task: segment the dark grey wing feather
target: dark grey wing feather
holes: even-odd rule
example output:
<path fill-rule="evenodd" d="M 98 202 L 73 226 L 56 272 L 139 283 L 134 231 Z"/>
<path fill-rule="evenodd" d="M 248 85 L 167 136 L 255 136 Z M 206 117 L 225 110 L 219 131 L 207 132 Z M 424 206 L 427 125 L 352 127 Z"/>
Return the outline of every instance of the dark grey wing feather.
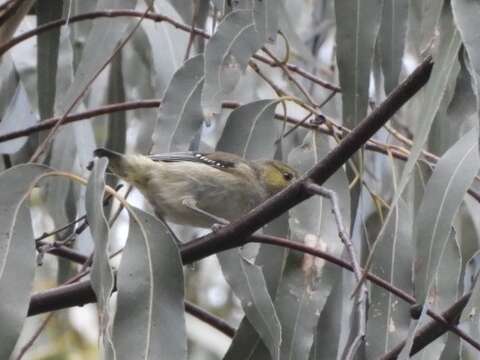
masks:
<path fill-rule="evenodd" d="M 175 162 L 182 161 L 186 161 L 199 162 L 197 157 L 194 152 L 173 152 L 175 153 L 153 154 L 148 156 L 154 161 Z"/>
<path fill-rule="evenodd" d="M 175 153 L 171 153 L 151 155 L 149 157 L 154 161 L 174 162 L 183 161 L 187 161 L 201 163 L 209 165 L 220 169 L 231 168 L 235 166 L 235 164 L 243 160 L 239 157 L 235 155 L 221 152 L 206 153 L 194 152 L 179 152 Z"/>

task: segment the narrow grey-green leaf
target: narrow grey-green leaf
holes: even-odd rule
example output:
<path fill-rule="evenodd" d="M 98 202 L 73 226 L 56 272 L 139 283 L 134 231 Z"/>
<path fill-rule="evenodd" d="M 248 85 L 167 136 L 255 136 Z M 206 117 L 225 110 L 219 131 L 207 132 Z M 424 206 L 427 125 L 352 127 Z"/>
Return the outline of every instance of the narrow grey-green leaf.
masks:
<path fill-rule="evenodd" d="M 207 117 L 220 112 L 221 101 L 233 90 L 238 82 L 241 73 L 245 70 L 250 58 L 261 46 L 254 24 L 252 10 L 234 10 L 225 17 L 218 27 L 216 31 L 208 42 L 205 51 L 205 81 L 202 96 L 202 101 Z"/>
<path fill-rule="evenodd" d="M 275 301 L 275 305 L 282 327 L 282 336 L 281 359 L 309 359 L 311 349 L 319 318 L 337 278 L 335 274 L 336 270 L 331 264 L 300 252 L 290 251 L 287 258 L 284 271 Z M 303 243 L 309 246 L 323 250 L 327 249 L 330 254 L 338 256 L 342 253 L 343 247 L 338 237 L 338 230 L 333 216 L 331 212 L 331 204 L 328 200 L 321 197 L 314 197 L 297 206 L 290 211 L 291 240 Z M 291 152 L 289 156 L 289 163 L 301 172 L 307 171 L 330 151 L 328 139 L 318 132 L 312 132 L 307 135 L 303 144 Z M 344 171 L 340 169 L 323 185 L 337 193 L 343 215 L 342 221 L 349 227 L 349 202 L 348 181 Z"/>
<path fill-rule="evenodd" d="M 54 116 L 54 108 L 56 92 L 57 66 L 60 36 L 60 27 L 38 35 L 37 56 L 38 60 L 37 65 L 41 71 L 37 71 L 38 106 L 41 119 L 49 118 Z M 40 2 L 36 4 L 37 26 L 44 25 L 42 24 L 62 18 L 64 0 L 52 0 L 47 2 Z"/>
<path fill-rule="evenodd" d="M 384 76 L 384 83 L 385 93 L 388 94 L 397 86 L 402 65 L 407 25 L 408 13 L 408 0 L 384 0 L 383 13 L 379 39 L 380 41 L 381 63 Z"/>
<path fill-rule="evenodd" d="M 36 116 L 33 112 L 26 92 L 21 82 L 18 82 L 16 90 L 14 95 L 11 99 L 9 104 L 4 113 L 0 122 L 0 134 L 4 134 L 30 126 L 37 122 Z M 27 138 L 23 137 L 0 143 L 0 153 L 7 154 L 12 154 L 17 152 L 26 143 Z"/>
<path fill-rule="evenodd" d="M 480 14 L 480 5 L 477 1 L 459 0 L 452 0 L 452 6 L 454 18 L 464 44 L 467 50 L 475 78 L 474 84 L 476 85 L 476 91 L 477 97 L 480 96 L 480 38 L 479 33 L 478 18 Z"/>
<path fill-rule="evenodd" d="M 193 16 L 193 8 L 195 3 L 194 1 L 186 0 L 168 0 L 169 2 L 175 9 L 181 17 L 182 18 L 184 23 L 186 23 L 190 24 L 192 20 Z M 204 0 L 200 0 L 198 1 L 202 1 Z"/>
<path fill-rule="evenodd" d="M 201 128 L 203 121 L 203 115 L 201 105 L 201 92 L 203 81 L 204 62 L 203 55 L 198 55 L 185 62 L 183 66 L 176 71 L 164 95 L 158 114 L 158 118 L 156 128 L 153 136 L 154 146 L 152 151 L 155 153 L 162 153 L 174 151 L 187 151 L 192 140 Z"/>
<path fill-rule="evenodd" d="M 447 309 L 457 300 L 459 296 L 461 264 L 461 258 L 455 229 L 452 226 L 449 238 L 446 242 L 440 259 L 437 273 L 436 273 L 428 299 L 430 308 L 437 313 L 441 313 Z M 433 342 L 419 354 L 416 357 L 416 359 L 436 359 L 440 357 L 446 345 L 447 340 L 447 336 L 441 336 Z M 431 321 L 427 315 L 425 321 Z"/>
<path fill-rule="evenodd" d="M 24 18 L 27 14 L 30 9 L 35 2 L 34 0 L 25 0 L 21 1 L 16 1 L 2 2 L 2 5 L 7 5 L 2 10 L 2 14 L 0 14 L 0 44 L 3 44 L 10 40 L 17 28 L 20 23 Z"/>
<path fill-rule="evenodd" d="M 258 100 L 242 106 L 232 111 L 228 118 L 221 137 L 217 145 L 217 150 L 229 152 L 238 154 L 247 159 L 255 159 L 262 158 L 271 159 L 275 152 L 275 141 L 278 137 L 276 129 L 277 124 L 274 123 L 275 108 L 278 103 L 276 100 Z"/>
<path fill-rule="evenodd" d="M 274 42 L 276 38 L 276 34 L 278 29 L 278 9 L 281 4 L 274 0 L 254 0 L 253 8 L 253 12 L 255 24 L 256 31 L 258 32 L 259 36 L 261 42 Z"/>
<path fill-rule="evenodd" d="M 281 326 L 271 298 L 268 292 L 261 268 L 244 258 L 243 258 L 239 249 L 234 249 L 217 254 L 223 272 L 227 281 L 240 300 L 244 311 L 250 323 L 255 329 L 268 349 L 273 360 L 278 360 L 280 355 L 281 333 Z"/>
<path fill-rule="evenodd" d="M 474 113 L 476 110 L 476 93 L 474 87 L 474 80 L 469 70 L 470 66 L 469 61 L 470 61 L 465 48 L 462 48 L 459 53 L 460 72 L 457 77 L 456 85 L 453 97 L 447 109 L 447 114 L 453 119 L 463 119 Z"/>
<path fill-rule="evenodd" d="M 117 279 L 118 293 L 117 308 L 113 328 L 113 341 L 118 360 L 125 359 L 186 359 L 186 335 L 184 311 L 184 292 L 183 269 L 179 251 L 171 234 L 166 226 L 154 216 L 133 207 L 131 212 L 129 233 Z"/>
<path fill-rule="evenodd" d="M 399 200 L 411 178 L 419 157 L 427 139 L 433 121 L 438 111 L 455 63 L 457 59 L 457 55 L 461 44 L 461 40 L 459 34 L 454 25 L 452 16 L 447 6 L 442 13 L 441 22 L 441 38 L 439 51 L 435 59 L 435 63 L 429 80 L 420 98 L 421 105 L 417 114 L 416 123 L 418 127 L 415 131 L 415 141 L 413 145 L 408 159 L 405 165 L 389 211 L 387 215 L 383 226 L 379 233 L 379 237 L 383 236 L 382 234 L 393 215 L 394 209 L 398 204 Z M 373 247 L 372 251 L 376 251 Z"/>
<path fill-rule="evenodd" d="M 9 358 L 17 340 L 27 313 L 33 282 L 35 266 L 35 247 L 30 212 L 25 202 L 28 191 L 37 178 L 51 170 L 47 167 L 28 164 L 30 165 L 20 165 L 0 173 L 0 187 L 9 190 L 0 192 L 0 313 L 0 358 L 5 359 Z"/>
<path fill-rule="evenodd" d="M 116 48 L 118 43 L 126 34 L 127 28 L 131 28 L 132 22 L 128 21 L 118 21 L 118 19 L 104 18 L 98 18 L 95 21 L 87 39 L 85 47 L 82 52 L 82 57 L 76 71 L 74 81 L 59 102 L 58 109 L 59 113 L 63 114 L 81 94 L 93 78 L 96 72 L 102 67 L 112 54 Z M 101 10 L 108 9 L 112 10 L 119 9 L 134 9 L 138 0 L 99 0 L 97 6 L 97 10 Z"/>
<path fill-rule="evenodd" d="M 108 244 L 109 246 L 109 229 L 103 208 L 103 200 L 105 189 L 105 184 L 104 180 L 105 172 L 108 162 L 106 158 L 94 159 L 94 165 L 87 186 L 85 198 L 85 203 L 86 213 L 90 231 L 95 245 L 91 274 L 91 283 L 96 296 L 100 323 L 100 327 L 104 348 L 110 352 L 111 346 L 110 323 L 109 300 L 114 287 L 114 279 L 112 270 L 109 261 Z"/>
<path fill-rule="evenodd" d="M 148 49 L 143 36 L 138 36 L 134 43 L 135 49 L 145 64 L 146 69 L 153 66 L 156 74 L 151 77 L 152 83 L 158 98 L 164 93 L 173 75 L 183 64 L 185 53 L 189 40 L 189 33 L 178 30 L 165 22 L 159 22 L 144 21 L 142 28 L 147 36 L 150 49 Z M 178 22 L 182 22 L 181 18 L 169 2 L 164 0 L 160 1 L 156 1 L 156 12 L 160 13 Z M 132 81 L 134 85 L 138 80 L 135 76 L 138 70 L 133 65 L 132 72 Z M 137 33 L 142 33 L 142 29 L 138 29 Z M 149 58 L 144 58 L 147 54 Z"/>
<path fill-rule="evenodd" d="M 352 128 L 367 114 L 369 91 L 370 75 L 375 43 L 380 26 L 383 0 L 367 0 L 361 1 L 335 0 L 335 14 L 337 26 L 337 59 L 340 83 L 342 89 L 343 111 L 343 121 L 346 126 Z"/>
<path fill-rule="evenodd" d="M 424 196 L 416 217 L 414 237 L 417 246 L 415 276 L 415 295 L 420 302 L 426 299 L 430 285 L 433 280 L 438 268 L 441 253 L 445 243 L 448 239 L 454 217 L 464 196 L 479 168 L 479 162 L 477 134 L 478 130 L 474 128 L 462 137 L 439 161 L 426 187 Z"/>
<path fill-rule="evenodd" d="M 106 145 L 107 148 L 121 153 L 124 153 L 126 149 L 126 131 L 127 127 L 126 120 L 126 116 L 125 112 L 115 112 L 108 115 L 108 137 Z M 124 80 L 122 70 L 123 55 L 120 53 L 112 60 L 108 83 L 107 99 L 109 104 L 118 103 L 122 103 L 126 101 L 125 88 Z"/>
<path fill-rule="evenodd" d="M 263 360 L 270 357 L 267 349 L 253 326 L 252 326 L 247 317 L 244 317 L 237 330 L 230 346 L 223 360 L 242 360 L 246 359 L 253 360 Z M 275 297 L 283 271 L 285 259 L 288 250 L 282 247 L 265 244 L 261 244 L 254 263 L 261 268 L 266 284 L 267 290 L 271 298 Z M 288 234 L 288 214 L 285 213 L 268 224 L 263 228 L 263 232 L 273 236 L 286 237 Z"/>
<path fill-rule="evenodd" d="M 413 252 L 412 233 L 412 217 L 406 204 L 400 201 L 381 236 L 377 239 L 378 243 L 375 256 L 372 263 L 371 271 L 395 286 L 409 293 L 413 290 L 412 277 Z M 370 292 L 371 304 L 369 308 L 369 321 L 367 329 L 367 358 L 377 358 L 382 354 L 387 352 L 407 336 L 410 320 L 410 305 L 399 299 L 390 292 L 382 288 L 373 286 Z M 372 228 L 371 222 L 366 228 Z"/>
<path fill-rule="evenodd" d="M 420 14 L 420 48 L 419 50 L 423 51 L 427 49 L 431 45 L 433 40 L 436 35 L 437 25 L 441 16 L 442 6 L 449 6 L 448 1 L 444 4 L 444 0 L 420 0 L 418 5 L 420 8 L 421 13 Z"/>
<path fill-rule="evenodd" d="M 313 344 L 312 345 L 309 359 L 312 360 L 337 359 L 337 355 L 340 351 L 340 340 L 342 333 L 342 327 L 347 327 L 349 326 L 342 321 L 342 313 L 344 309 L 344 301 L 348 295 L 343 292 L 343 273 L 339 272 L 337 268 L 335 276 L 336 281 L 331 291 L 330 295 L 318 321 L 317 327 Z"/>

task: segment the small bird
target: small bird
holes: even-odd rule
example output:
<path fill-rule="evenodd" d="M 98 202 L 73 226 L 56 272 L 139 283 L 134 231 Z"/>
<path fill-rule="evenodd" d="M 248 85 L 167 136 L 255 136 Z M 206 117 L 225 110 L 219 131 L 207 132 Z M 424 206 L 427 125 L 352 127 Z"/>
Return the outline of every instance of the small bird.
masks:
<path fill-rule="evenodd" d="M 238 218 L 287 186 L 298 178 L 298 173 L 285 163 L 274 160 L 261 160 L 249 161 L 233 154 L 222 152 L 203 153 L 197 152 L 172 153 L 148 156 L 140 155 L 126 155 L 102 148 L 94 151 L 95 156 L 108 158 L 110 171 L 139 189 L 152 206 L 156 214 L 160 218 L 174 223 L 204 228 L 209 228 L 216 224 L 224 224 Z"/>

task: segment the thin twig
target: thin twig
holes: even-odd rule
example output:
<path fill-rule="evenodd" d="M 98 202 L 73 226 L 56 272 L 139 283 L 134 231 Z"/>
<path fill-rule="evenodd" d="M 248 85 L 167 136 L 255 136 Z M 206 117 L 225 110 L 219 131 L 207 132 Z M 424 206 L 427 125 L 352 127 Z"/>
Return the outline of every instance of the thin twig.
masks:
<path fill-rule="evenodd" d="M 289 81 L 293 83 L 305 97 L 310 104 L 315 107 L 318 107 L 318 105 L 313 99 L 303 86 L 291 75 L 289 70 L 286 64 L 285 63 L 280 61 L 269 49 L 265 47 L 261 48 L 274 62 L 277 65 L 281 68 L 289 80 Z"/>

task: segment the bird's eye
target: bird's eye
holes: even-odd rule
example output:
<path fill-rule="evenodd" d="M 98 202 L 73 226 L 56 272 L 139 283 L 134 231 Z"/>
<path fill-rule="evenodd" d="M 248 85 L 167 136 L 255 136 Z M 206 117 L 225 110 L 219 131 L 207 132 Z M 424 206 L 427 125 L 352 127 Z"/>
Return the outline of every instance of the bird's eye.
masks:
<path fill-rule="evenodd" d="M 285 172 L 284 174 L 283 172 L 283 176 L 286 181 L 289 181 L 293 179 L 293 175 L 290 173 Z"/>

